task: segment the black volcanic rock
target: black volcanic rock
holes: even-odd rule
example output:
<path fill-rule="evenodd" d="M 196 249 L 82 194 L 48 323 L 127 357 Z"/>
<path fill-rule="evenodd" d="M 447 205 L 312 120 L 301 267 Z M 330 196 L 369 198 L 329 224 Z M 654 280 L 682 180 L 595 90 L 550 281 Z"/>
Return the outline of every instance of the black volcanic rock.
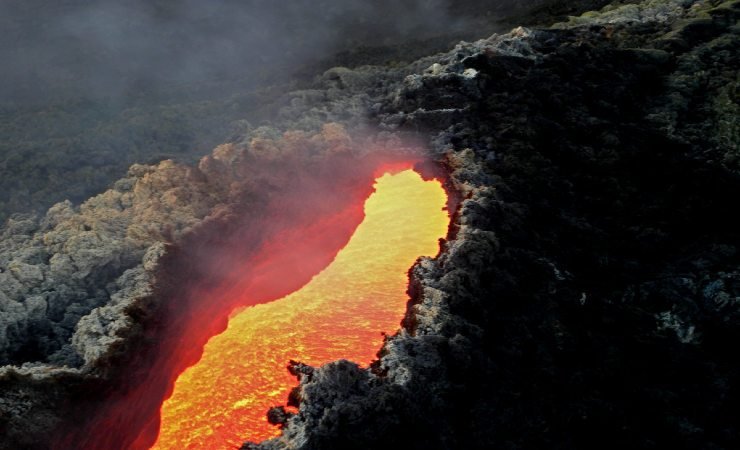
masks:
<path fill-rule="evenodd" d="M 292 222 L 306 223 L 305 215 L 321 218 L 370 195 L 377 155 L 359 155 L 359 149 L 384 147 L 381 140 L 367 138 L 354 141 L 340 124 L 324 124 L 319 134 L 263 129 L 244 143 L 220 145 L 194 168 L 167 161 L 151 166 L 136 165 L 113 188 L 75 208 L 68 201 L 54 206 L 41 218 L 24 217 L 13 220 L 0 237 L 0 445 L 0 449 L 97 448 L 126 448 L 157 416 L 169 382 L 187 366 L 190 349 L 201 348 L 233 306 L 220 302 L 203 302 L 193 286 L 220 286 L 243 279 L 243 274 L 231 275 L 231 269 L 248 263 L 250 257 Z M 393 146 L 394 155 L 385 155 L 382 161 L 413 158 L 417 148 Z M 334 234 L 327 232 L 326 251 L 343 244 L 330 242 Z M 181 351 L 167 351 L 167 341 Z M 296 365 L 296 370 L 309 373 L 310 368 Z M 296 175 L 300 168 L 311 176 Z M 361 220 L 360 209 L 351 219 Z M 345 226 L 348 237 L 353 228 Z"/>
<path fill-rule="evenodd" d="M 279 407 L 274 407 L 268 410 L 267 417 L 269 423 L 275 425 L 283 425 L 288 422 L 286 421 L 293 415 L 286 411 L 284 407 L 278 406 Z"/>
<path fill-rule="evenodd" d="M 429 175 L 444 176 L 456 210 L 451 233 L 438 259 L 423 259 L 411 270 L 410 303 L 400 331 L 388 339 L 369 370 L 344 360 L 316 368 L 292 362 L 289 370 L 301 380 L 288 402 L 299 414 L 273 407 L 270 418 L 285 427 L 281 438 L 244 447 L 252 449 L 663 448 L 740 448 L 737 414 L 740 365 L 732 348 L 740 336 L 740 226 L 734 212 L 740 187 L 737 1 L 648 0 L 621 2 L 547 28 L 520 28 L 405 65 L 332 68 L 307 88 L 282 95 L 274 124 L 246 130 L 192 168 L 166 161 L 154 166 L 137 165 L 111 189 L 79 206 L 61 202 L 40 218 L 14 217 L 0 237 L 0 361 L 0 405 L 0 449 L 48 448 L 57 430 L 75 429 L 96 414 L 95 404 L 147 369 L 129 364 L 141 347 L 156 342 L 159 275 L 187 236 L 209 221 L 228 222 L 235 201 L 259 208 L 257 183 L 241 185 L 254 160 L 274 162 L 301 152 L 368 151 L 377 147 L 406 149 L 407 142 L 425 142 L 438 166 Z"/>
<path fill-rule="evenodd" d="M 429 449 L 552 448 L 731 449 L 739 447 L 740 365 L 733 347 L 740 337 L 740 221 L 735 211 L 740 190 L 738 116 L 739 1 L 651 1 L 607 7 L 546 29 L 517 29 L 508 34 L 458 46 L 452 52 L 422 61 L 430 68 L 413 73 L 377 110 L 381 127 L 431 136 L 431 145 L 449 172 L 448 184 L 461 198 L 453 232 L 437 260 L 421 260 L 412 271 L 411 300 L 402 331 L 388 339 L 372 369 L 364 370 L 342 363 L 325 365 L 301 380 L 299 413 L 288 421 L 282 436 L 254 447 L 264 449 Z"/>

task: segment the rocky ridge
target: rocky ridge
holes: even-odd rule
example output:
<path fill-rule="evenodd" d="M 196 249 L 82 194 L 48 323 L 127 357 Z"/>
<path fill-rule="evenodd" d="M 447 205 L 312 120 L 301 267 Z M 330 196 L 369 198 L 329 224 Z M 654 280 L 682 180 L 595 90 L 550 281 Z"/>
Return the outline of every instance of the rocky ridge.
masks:
<path fill-rule="evenodd" d="M 387 341 L 371 371 L 342 360 L 317 369 L 296 365 L 291 368 L 302 381 L 290 401 L 301 409 L 297 415 L 270 413 L 273 421 L 284 424 L 284 436 L 252 448 L 446 448 L 631 446 L 637 448 L 731 448 L 739 440 L 737 427 L 728 419 L 737 398 L 738 365 L 722 346 L 736 339 L 739 302 L 736 220 L 726 210 L 738 188 L 737 2 L 653 1 L 614 6 L 544 29 L 520 28 L 400 67 L 333 68 L 317 80 L 315 88 L 287 94 L 275 127 L 260 127 L 219 148 L 194 169 L 163 161 L 157 166 L 136 166 L 111 190 L 77 207 L 64 203 L 53 207 L 45 218 L 15 217 L 3 231 L 0 252 L 1 362 L 14 364 L 0 369 L 0 433 L 6 437 L 0 448 L 33 448 L 61 421 L 67 386 L 79 387 L 116 369 L 111 360 L 137 332 L 140 318 L 151 306 L 158 262 L 168 248 L 240 199 L 255 186 L 243 185 L 245 161 L 280 158 L 295 152 L 362 151 L 365 135 L 390 147 L 426 140 L 435 158 L 447 167 L 449 187 L 461 200 L 450 237 L 437 260 L 421 260 L 412 271 L 411 304 L 402 330 Z"/>
<path fill-rule="evenodd" d="M 739 2 L 659 0 L 614 5 L 544 29 L 517 28 L 510 33 L 460 45 L 451 52 L 421 61 L 429 69 L 407 76 L 398 90 L 376 109 L 379 122 L 386 130 L 406 130 L 429 136 L 435 154 L 449 169 L 449 186 L 463 198 L 449 239 L 437 260 L 421 259 L 411 272 L 410 305 L 401 331 L 387 340 L 376 363 L 367 371 L 345 360 L 314 369 L 295 363 L 289 368 L 301 381 L 288 403 L 299 408 L 297 415 L 276 407 L 268 417 L 283 428 L 283 436 L 260 444 L 246 443 L 243 449 L 484 448 L 735 448 L 740 442 L 740 433 L 732 413 L 740 401 L 735 387 L 740 381 L 740 368 L 731 348 L 740 335 L 740 263 L 738 222 L 731 210 L 740 189 L 738 118 Z"/>
<path fill-rule="evenodd" d="M 259 128 L 240 143 L 220 145 L 195 168 L 165 161 L 153 166 L 135 165 L 112 188 L 76 207 L 67 201 L 56 205 L 43 217 L 15 216 L 4 229 L 0 246 L 0 422 L 1 448 L 51 448 L 49 442 L 70 417 L 84 416 L 81 406 L 68 404 L 75 395 L 106 395 L 135 374 L 123 368 L 147 347 L 148 334 L 167 318 L 159 317 L 168 300 L 162 293 L 173 275 L 161 266 L 164 257 L 185 243 L 240 216 L 260 217 L 272 199 L 279 199 L 284 180 L 297 166 L 315 170 L 319 163 L 337 158 L 347 162 L 362 159 L 361 152 L 386 147 L 382 139 L 353 139 L 340 124 L 325 123 L 317 133 Z M 415 149 L 397 146 L 393 154 L 410 156 Z M 253 229 L 250 233 L 258 243 L 261 229 Z M 198 260 L 188 264 L 197 268 Z"/>

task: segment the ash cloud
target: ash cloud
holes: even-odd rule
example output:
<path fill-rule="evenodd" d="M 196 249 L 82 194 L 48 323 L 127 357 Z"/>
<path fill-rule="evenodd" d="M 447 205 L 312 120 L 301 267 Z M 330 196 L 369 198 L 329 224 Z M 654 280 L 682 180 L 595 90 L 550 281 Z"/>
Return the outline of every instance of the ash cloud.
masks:
<path fill-rule="evenodd" d="M 307 87 L 315 76 L 332 67 L 395 63 L 396 68 L 429 54 L 447 50 L 461 39 L 478 39 L 503 28 L 496 19 L 541 3 L 553 3 L 557 0 L 461 0 L 289 1 L 271 2 L 263 0 L 88 0 L 0 1 L 0 137 L 0 225 L 14 213 L 41 212 L 57 202 L 69 200 L 76 204 L 106 189 L 134 163 L 152 164 L 165 159 L 193 163 L 210 149 L 267 122 L 274 121 L 284 93 Z"/>
<path fill-rule="evenodd" d="M 0 98 L 53 94 L 61 88 L 103 96 L 125 95 L 163 83 L 188 83 L 227 78 L 258 77 L 272 71 L 289 69 L 357 45 L 373 46 L 443 34 L 464 28 L 471 17 L 493 11 L 502 14 L 522 5 L 511 1 L 455 2 L 450 0 L 362 1 L 271 2 L 258 0 L 217 0 L 205 2 L 194 0 L 173 0 L 118 2 L 110 0 L 49 2 L 45 0 L 34 0 L 26 2 L 3 2 L 0 6 L 0 30 L 5 38 L 0 45 L 0 58 L 6 62 L 0 70 Z"/>

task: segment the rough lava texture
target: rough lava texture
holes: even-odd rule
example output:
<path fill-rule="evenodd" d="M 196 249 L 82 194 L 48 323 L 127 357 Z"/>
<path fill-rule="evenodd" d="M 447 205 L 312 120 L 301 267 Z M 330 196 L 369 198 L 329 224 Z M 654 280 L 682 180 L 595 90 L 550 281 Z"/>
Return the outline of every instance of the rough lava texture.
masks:
<path fill-rule="evenodd" d="M 317 79 L 313 88 L 286 94 L 274 125 L 257 128 L 217 149 L 194 169 L 166 161 L 154 166 L 135 165 L 112 189 L 78 206 L 61 202 L 40 218 L 15 216 L 0 233 L 0 366 L 0 449 L 45 449 L 52 433 L 69 425 L 70 399 L 114 389 L 129 369 L 126 356 L 156 309 L 159 264 L 189 236 L 216 220 L 227 220 L 234 208 L 263 193 L 251 183 L 246 161 L 277 161 L 300 152 L 319 159 L 329 153 L 403 147 L 409 142 L 422 142 L 443 169 L 456 214 L 438 259 L 421 259 L 410 272 L 410 305 L 400 331 L 388 339 L 370 370 L 342 360 L 316 369 L 294 362 L 289 368 L 301 381 L 289 400 L 297 415 L 276 406 L 267 417 L 284 428 L 282 437 L 244 448 L 276 449 L 639 448 L 731 449 L 740 447 L 737 413 L 740 365 L 732 349 L 740 336 L 740 224 L 733 211 L 740 185 L 738 1 L 650 0 L 618 3 L 546 28 L 520 28 L 400 67 L 334 68 Z M 258 215 L 260 202 L 246 202 Z"/>
<path fill-rule="evenodd" d="M 111 189 L 76 207 L 67 202 L 54 205 L 43 218 L 16 216 L 3 228 L 0 243 L 0 436 L 0 449 L 52 448 L 51 440 L 64 434 L 65 427 L 81 427 L 87 416 L 96 414 L 96 400 L 103 412 L 104 399 L 118 391 L 122 392 L 146 374 L 146 367 L 131 367 L 136 360 L 141 365 L 152 352 L 152 334 L 168 320 L 160 314 L 184 309 L 183 298 L 167 298 L 168 286 L 178 284 L 172 269 L 160 266 L 165 256 L 212 234 L 224 224 L 239 221 L 252 223 L 254 229 L 232 231 L 250 234 L 246 242 L 259 242 L 264 230 L 259 228 L 259 218 L 273 198 L 290 209 L 290 203 L 280 200 L 286 177 L 298 179 L 293 172 L 299 168 L 316 171 L 326 161 L 338 160 L 336 167 L 363 161 L 363 153 L 378 152 L 389 145 L 380 137 L 353 140 L 342 125 L 325 122 L 317 133 L 262 128 L 239 143 L 220 145 L 194 168 L 167 161 L 152 166 L 134 165 Z M 206 247 L 206 254 L 191 252 L 195 260 L 187 262 L 187 269 L 194 274 L 214 256 Z M 414 161 L 416 150 L 391 140 L 394 156 Z M 341 184 L 360 171 L 345 171 L 343 176 L 334 178 L 338 189 L 350 189 Z M 204 274 L 214 281 L 216 274 Z"/>
<path fill-rule="evenodd" d="M 520 29 L 473 43 L 462 43 L 451 52 L 418 62 L 429 68 L 407 76 L 400 87 L 374 110 L 382 128 L 431 136 L 431 147 L 448 169 L 448 185 L 461 199 L 451 233 L 438 258 L 420 260 L 411 271 L 410 304 L 400 332 L 388 338 L 372 368 L 366 370 L 341 360 L 315 369 L 294 362 L 289 369 L 301 380 L 289 401 L 298 411 L 297 415 L 276 407 L 268 416 L 283 427 L 283 436 L 260 444 L 246 443 L 244 449 L 429 449 L 552 448 L 731 449 L 740 446 L 737 410 L 740 405 L 740 366 L 734 348 L 740 335 L 740 223 L 734 210 L 740 192 L 738 91 L 740 2 L 655 0 L 608 7 L 544 29 Z"/>
<path fill-rule="evenodd" d="M 186 180 L 193 177 L 188 168 L 166 161 L 154 166 L 134 165 L 129 171 L 128 177 L 118 181 L 112 189 L 85 202 L 76 209 L 70 202 L 57 203 L 40 221 L 30 217 L 18 217 L 9 221 L 0 240 L 0 307 L 3 313 L 0 325 L 0 364 L 18 364 L 40 362 L 76 367 L 96 359 L 118 327 L 124 326 L 112 311 L 131 299 L 146 293 L 147 280 L 165 243 L 170 241 L 208 215 L 214 205 L 225 200 L 225 193 L 215 185 L 214 180 Z"/>

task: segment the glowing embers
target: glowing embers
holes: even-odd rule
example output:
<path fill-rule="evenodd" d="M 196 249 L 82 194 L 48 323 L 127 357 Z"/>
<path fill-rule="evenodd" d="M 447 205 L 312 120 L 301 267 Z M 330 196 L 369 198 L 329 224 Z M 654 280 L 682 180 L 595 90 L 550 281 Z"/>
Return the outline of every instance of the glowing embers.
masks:
<path fill-rule="evenodd" d="M 449 218 L 444 210 L 446 195 L 438 181 L 425 181 L 415 172 L 408 170 L 394 175 L 387 174 L 377 179 L 376 191 L 365 203 L 365 219 L 333 262 L 301 289 L 279 300 L 245 309 L 233 315 L 225 332 L 209 340 L 199 363 L 185 371 L 177 380 L 173 395 L 162 407 L 162 423 L 155 449 L 213 449 L 238 448 L 244 440 L 260 441 L 277 435 L 279 431 L 265 420 L 268 407 L 286 403 L 289 391 L 297 382 L 285 369 L 290 359 L 316 365 L 342 358 L 369 364 L 382 344 L 382 332 L 394 332 L 398 327 L 406 306 L 407 272 L 418 256 L 437 254 L 438 240 L 446 234 Z"/>

